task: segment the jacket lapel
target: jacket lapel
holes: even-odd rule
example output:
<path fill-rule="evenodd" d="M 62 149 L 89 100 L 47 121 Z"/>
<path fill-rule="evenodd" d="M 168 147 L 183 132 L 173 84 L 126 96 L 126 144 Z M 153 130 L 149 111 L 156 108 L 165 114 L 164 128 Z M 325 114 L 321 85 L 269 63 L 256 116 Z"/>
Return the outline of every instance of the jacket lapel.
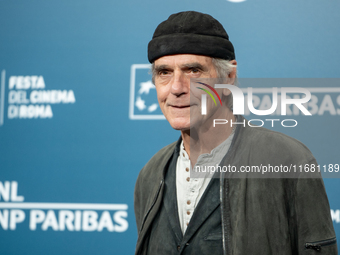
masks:
<path fill-rule="evenodd" d="M 176 146 L 176 142 L 164 148 L 162 152 L 161 157 L 157 154 L 152 158 L 155 160 L 150 160 L 145 166 L 140 173 L 137 182 L 135 191 L 135 204 L 137 199 L 141 203 L 146 201 L 143 207 L 135 205 L 135 209 L 137 224 L 139 231 L 135 254 L 144 254 L 145 250 L 145 246 L 143 247 L 145 243 L 148 236 L 148 232 L 152 224 L 153 220 L 156 216 L 158 211 L 162 204 L 163 199 L 164 185 L 164 176 L 174 154 L 174 150 Z M 140 187 L 142 184 L 146 187 L 154 187 L 151 192 L 146 192 Z M 143 214 L 143 218 L 139 217 Z M 149 171 L 142 171 L 146 169 Z M 136 198 L 136 196 L 137 195 L 140 197 Z M 177 144 L 181 141 L 179 140 Z M 154 157 L 159 156 L 156 158 Z"/>
<path fill-rule="evenodd" d="M 176 190 L 176 174 L 177 156 L 174 156 L 169 166 L 169 167 L 165 180 L 164 206 L 167 213 L 169 222 L 179 244 L 182 241 L 183 237 L 182 231 L 181 231 L 179 218 L 178 213 L 177 199 Z M 178 155 L 178 153 L 175 149 L 175 155 Z"/>

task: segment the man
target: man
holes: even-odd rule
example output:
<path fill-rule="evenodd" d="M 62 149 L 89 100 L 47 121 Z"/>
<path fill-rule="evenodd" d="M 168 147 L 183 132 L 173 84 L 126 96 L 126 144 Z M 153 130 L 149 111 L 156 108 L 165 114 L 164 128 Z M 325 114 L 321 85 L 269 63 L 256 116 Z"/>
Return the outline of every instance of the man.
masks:
<path fill-rule="evenodd" d="M 243 124 L 246 120 L 241 116 L 234 116 L 231 109 L 231 91 L 225 88 L 213 93 L 221 100 L 219 105 L 206 101 L 208 108 L 206 112 L 202 111 L 203 101 L 206 88 L 211 89 L 215 83 L 235 84 L 236 76 L 236 63 L 234 49 L 225 30 L 219 22 L 209 15 L 191 11 L 174 14 L 158 26 L 148 47 L 148 57 L 152 65 L 154 82 L 156 87 L 158 100 L 163 113 L 173 128 L 182 132 L 178 141 L 160 150 L 144 167 L 139 174 L 135 190 L 135 210 L 138 232 L 136 254 L 260 254 L 337 254 L 336 239 L 330 215 L 330 210 L 322 179 L 317 176 L 311 176 L 316 178 L 256 178 L 216 172 L 213 178 L 198 178 L 203 176 L 193 176 L 192 165 L 196 169 L 208 165 L 242 167 L 262 164 L 276 166 L 316 164 L 314 157 L 304 145 L 290 137 L 262 128 L 253 128 Z M 235 125 L 212 125 L 215 118 L 222 118 Z"/>

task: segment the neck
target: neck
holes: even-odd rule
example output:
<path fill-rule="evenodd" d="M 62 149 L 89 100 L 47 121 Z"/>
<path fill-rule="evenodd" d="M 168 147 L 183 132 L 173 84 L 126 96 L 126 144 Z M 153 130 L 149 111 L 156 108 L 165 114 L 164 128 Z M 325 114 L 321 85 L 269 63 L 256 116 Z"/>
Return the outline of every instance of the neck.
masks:
<path fill-rule="evenodd" d="M 197 128 L 193 127 L 188 130 L 181 131 L 182 138 L 185 149 L 189 156 L 192 167 L 196 164 L 198 156 L 205 153 L 209 153 L 215 148 L 228 138 L 232 132 L 233 126 L 232 128 L 230 124 L 231 120 L 235 123 L 236 118 L 228 108 L 223 114 L 223 118 L 221 117 L 219 113 L 206 120 L 202 125 L 197 125 Z M 229 122 L 226 124 L 221 124 L 213 126 L 214 124 L 213 119 L 225 119 Z"/>

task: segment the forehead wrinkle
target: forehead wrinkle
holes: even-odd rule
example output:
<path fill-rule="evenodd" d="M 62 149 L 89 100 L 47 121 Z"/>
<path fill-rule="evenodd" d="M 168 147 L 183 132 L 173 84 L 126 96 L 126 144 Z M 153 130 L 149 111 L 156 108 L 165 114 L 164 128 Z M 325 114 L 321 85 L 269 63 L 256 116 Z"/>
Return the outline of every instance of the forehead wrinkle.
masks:
<path fill-rule="evenodd" d="M 181 69 L 189 69 L 196 68 L 200 69 L 205 72 L 207 72 L 209 69 L 207 65 L 206 64 L 202 64 L 199 62 L 196 61 L 194 62 L 180 64 L 177 66 Z M 154 69 L 155 71 L 168 70 L 173 70 L 175 67 L 173 65 L 165 64 L 161 64 L 159 65 L 155 65 Z"/>

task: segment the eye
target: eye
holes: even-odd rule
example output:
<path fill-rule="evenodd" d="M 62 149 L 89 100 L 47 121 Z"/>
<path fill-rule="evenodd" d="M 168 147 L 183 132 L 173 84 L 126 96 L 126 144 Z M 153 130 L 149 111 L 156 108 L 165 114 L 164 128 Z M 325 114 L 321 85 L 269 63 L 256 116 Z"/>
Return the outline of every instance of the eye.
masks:
<path fill-rule="evenodd" d="M 162 71 L 161 69 L 158 73 L 159 76 L 165 76 L 170 74 L 170 72 L 168 70 L 164 69 Z"/>
<path fill-rule="evenodd" d="M 201 73 L 201 69 L 196 67 L 193 67 L 189 69 L 189 73 L 193 74 L 197 74 Z"/>

